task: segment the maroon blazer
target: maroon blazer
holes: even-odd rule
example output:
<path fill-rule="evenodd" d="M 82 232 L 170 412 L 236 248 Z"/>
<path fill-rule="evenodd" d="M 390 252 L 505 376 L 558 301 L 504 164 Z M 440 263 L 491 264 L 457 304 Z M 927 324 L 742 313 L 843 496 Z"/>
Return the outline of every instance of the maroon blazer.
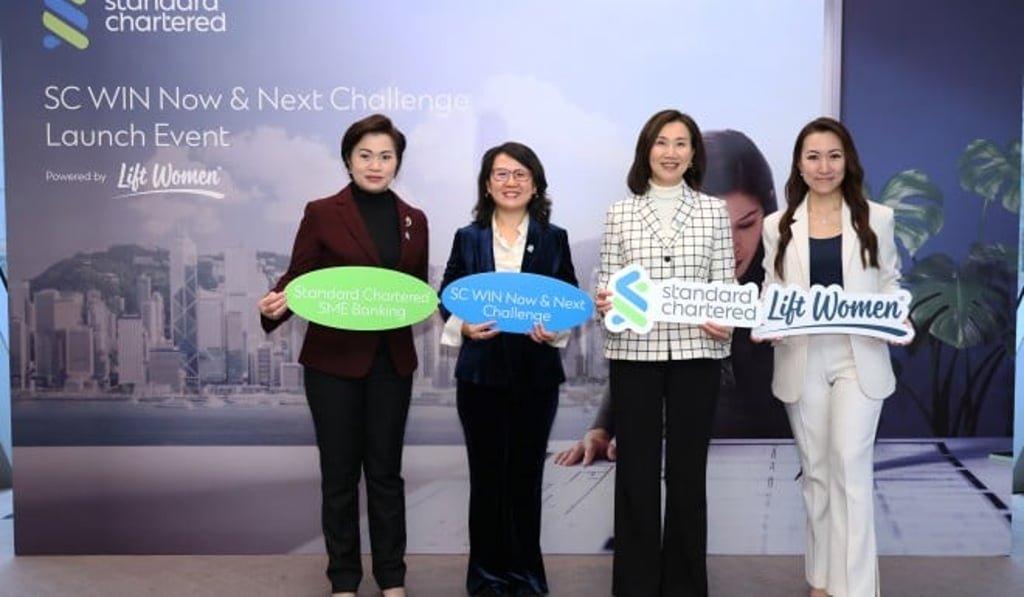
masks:
<path fill-rule="evenodd" d="M 295 239 L 288 269 L 272 289 L 279 292 L 294 278 L 311 271 L 334 266 L 383 266 L 348 185 L 333 196 L 311 201 L 307 205 Z M 346 378 L 358 378 L 368 374 L 380 341 L 388 342 L 395 370 L 400 375 L 410 375 L 418 364 L 410 326 L 387 331 L 346 331 L 309 323 L 299 358 L 301 364 L 316 370 Z M 428 228 L 425 214 L 395 196 L 401 247 L 397 270 L 417 277 L 426 282 L 428 274 Z M 261 316 L 262 327 L 268 334 L 293 314 L 289 309 L 278 321 Z"/>

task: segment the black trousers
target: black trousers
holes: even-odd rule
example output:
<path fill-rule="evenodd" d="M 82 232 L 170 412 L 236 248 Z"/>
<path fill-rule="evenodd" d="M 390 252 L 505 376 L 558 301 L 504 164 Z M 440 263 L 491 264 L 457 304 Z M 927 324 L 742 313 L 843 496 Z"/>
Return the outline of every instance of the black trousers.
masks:
<path fill-rule="evenodd" d="M 305 368 L 305 381 L 307 400 L 313 417 L 320 460 L 322 503 L 322 525 L 328 557 L 327 575 L 335 592 L 356 591 L 362 578 L 359 520 L 358 485 L 361 473 L 365 473 L 368 517 L 374 578 L 382 589 L 404 586 L 406 567 L 404 560 L 406 537 L 404 483 L 401 473 L 404 432 L 411 398 L 412 378 L 376 371 L 365 378 L 348 379 Z"/>
<path fill-rule="evenodd" d="M 636 361 L 614 360 L 610 361 L 610 385 L 618 451 L 616 469 L 613 576 L 613 594 L 619 597 L 706 597 L 708 593 L 706 562 L 707 528 L 706 464 L 720 377 L 720 361 L 709 359 L 672 361 Z M 662 439 L 664 429 L 664 477 L 666 489 L 664 526 L 661 514 Z"/>
<path fill-rule="evenodd" d="M 513 595 L 547 594 L 548 588 L 540 547 L 542 475 L 549 437 L 558 402 L 558 385 L 548 388 L 516 387 L 509 389 L 490 388 L 460 381 L 457 387 L 457 406 L 465 437 L 470 471 L 470 497 L 469 518 L 470 552 L 466 586 L 471 596 L 489 588 Z"/>

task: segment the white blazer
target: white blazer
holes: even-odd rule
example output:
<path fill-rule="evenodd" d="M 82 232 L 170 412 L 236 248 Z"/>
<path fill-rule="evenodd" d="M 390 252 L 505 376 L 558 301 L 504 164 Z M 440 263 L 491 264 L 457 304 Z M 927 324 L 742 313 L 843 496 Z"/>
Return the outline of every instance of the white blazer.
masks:
<path fill-rule="evenodd" d="M 895 242 L 893 209 L 869 200 L 869 223 L 877 237 L 879 267 L 863 267 L 861 259 L 861 246 L 851 221 L 851 213 L 846 203 L 842 203 L 842 240 L 843 286 L 846 291 L 853 292 L 895 293 L 899 290 L 900 270 L 899 256 Z M 784 279 L 779 279 L 774 264 L 777 252 L 779 235 L 779 223 L 784 211 L 775 212 L 765 219 L 762 230 L 764 253 L 765 286 L 774 283 L 809 288 L 809 245 L 807 199 L 795 209 L 792 227 L 792 238 L 785 252 L 784 265 Z M 895 378 L 891 364 L 888 345 L 884 340 L 852 334 L 850 338 L 859 384 L 864 394 L 872 399 L 884 399 L 895 391 Z M 808 336 L 791 336 L 776 342 L 772 388 L 774 395 L 783 402 L 795 402 L 800 398 L 804 387 L 806 371 Z"/>

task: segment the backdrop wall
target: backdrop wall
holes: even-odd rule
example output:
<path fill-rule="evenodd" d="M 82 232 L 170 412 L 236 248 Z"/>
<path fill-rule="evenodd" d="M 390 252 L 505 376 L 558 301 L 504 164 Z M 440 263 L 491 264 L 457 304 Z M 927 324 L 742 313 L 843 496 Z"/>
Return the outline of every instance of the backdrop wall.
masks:
<path fill-rule="evenodd" d="M 10 337 L 14 427 L 16 544 L 18 553 L 210 553 L 299 552 L 320 550 L 315 457 L 296 356 L 304 329 L 297 318 L 268 338 L 259 330 L 254 303 L 283 269 L 303 204 L 344 185 L 337 140 L 350 122 L 375 110 L 389 113 L 410 138 L 396 190 L 430 216 L 432 277 L 438 279 L 455 229 L 469 221 L 479 155 L 504 139 L 519 139 L 536 148 L 550 176 L 556 222 L 568 227 L 580 282 L 589 288 L 605 207 L 625 195 L 624 180 L 638 128 L 655 110 L 674 105 L 694 115 L 704 130 L 738 129 L 755 141 L 769 160 L 779 192 L 788 172 L 793 135 L 807 120 L 830 109 L 834 53 L 829 52 L 839 3 L 646 2 L 597 9 L 528 1 L 508 13 L 453 1 L 433 2 L 428 10 L 382 1 L 365 10 L 323 0 L 286 10 L 267 0 L 178 3 L 190 7 L 164 11 L 158 4 L 90 0 L 80 5 L 49 2 L 8 3 L 0 8 L 11 282 Z M 957 158 L 976 137 L 1004 147 L 1019 135 L 1020 95 L 990 81 L 985 93 L 1012 95 L 1008 129 L 986 116 L 963 131 L 947 122 L 975 97 L 956 93 L 975 76 L 971 56 L 992 59 L 990 45 L 964 45 L 962 63 L 928 71 L 951 79 L 917 81 L 918 59 L 933 50 L 925 40 L 883 52 L 890 19 L 906 25 L 881 3 L 847 3 L 843 16 L 843 114 L 857 138 L 875 197 L 900 208 L 907 272 L 930 281 L 947 262 L 932 254 L 966 260 L 968 242 L 982 240 L 983 294 L 990 331 L 963 324 L 973 344 L 949 344 L 950 325 L 923 316 L 919 346 L 897 355 L 901 392 L 885 406 L 884 435 L 922 440 L 884 446 L 895 487 L 911 466 L 940 466 L 967 489 L 954 508 L 976 519 L 977 542 L 950 535 L 941 553 L 1006 553 L 1009 515 L 968 482 L 931 438 L 953 435 L 1003 436 L 1001 441 L 967 448 L 983 451 L 1008 442 L 1013 345 L 1000 352 L 999 333 L 1012 329 L 1013 272 L 998 269 L 1015 253 L 1015 230 L 993 214 L 1011 202 L 972 193 L 964 208 L 950 198 Z M 464 547 L 464 466 L 449 355 L 439 349 L 435 320 L 418 329 L 420 361 L 407 437 L 406 474 L 411 507 L 410 551 L 458 551 Z M 715 520 L 736 522 L 711 529 L 713 553 L 791 553 L 801 550 L 801 538 L 789 539 L 799 514 L 770 509 L 770 503 L 800 503 L 784 444 L 757 440 L 722 444 L 717 489 Z M 605 550 L 611 522 L 606 466 L 581 479 L 571 470 L 549 470 L 550 504 L 573 504 L 572 491 L 597 487 L 586 507 L 545 513 L 546 551 Z M 576 439 L 590 422 L 606 376 L 599 331 L 590 326 L 576 332 L 564 356 L 569 375 L 552 439 Z M 1012 7 L 1002 4 L 980 23 L 997 49 L 1014 43 L 1000 35 Z M 777 458 L 787 482 L 775 502 L 760 490 Z M 892 102 L 930 85 L 928 119 L 917 103 Z M 892 537 L 900 536 L 901 502 L 893 492 Z M 901 106 L 914 113 L 916 126 L 893 126 Z M 968 17 L 952 12 L 935 22 L 940 31 Z M 735 473 L 732 454 L 755 464 Z M 947 222 L 967 220 L 968 236 Z M 948 145 L 951 155 L 928 153 Z"/>

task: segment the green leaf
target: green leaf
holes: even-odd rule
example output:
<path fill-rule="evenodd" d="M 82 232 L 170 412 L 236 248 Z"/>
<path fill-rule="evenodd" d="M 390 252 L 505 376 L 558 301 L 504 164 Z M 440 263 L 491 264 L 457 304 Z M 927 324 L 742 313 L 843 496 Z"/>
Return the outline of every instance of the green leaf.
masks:
<path fill-rule="evenodd" d="M 995 268 L 987 274 L 998 277 L 1001 282 L 1008 284 L 1012 281 L 1012 277 L 1017 268 L 1018 260 L 1018 252 L 1017 247 L 1000 243 L 973 243 L 971 248 L 968 260 L 983 268 Z M 989 284 L 995 284 L 996 280 L 992 280 Z"/>
<path fill-rule="evenodd" d="M 896 222 L 895 233 L 897 237 L 912 256 L 932 237 L 942 229 L 944 222 L 943 195 L 940 189 L 934 184 L 925 172 L 914 169 L 898 173 L 886 182 L 877 201 L 894 209 Z"/>
<path fill-rule="evenodd" d="M 1004 208 L 1014 213 L 1019 213 L 1021 186 L 1021 144 L 1019 140 L 1012 142 L 1005 153 L 993 142 L 982 139 L 977 139 L 969 144 L 958 162 L 960 184 L 963 189 L 980 195 L 988 202 L 1000 201 Z"/>
<path fill-rule="evenodd" d="M 936 254 L 916 262 L 904 279 L 914 296 L 911 306 L 911 317 L 917 329 L 926 329 L 931 336 L 956 349 L 967 348 L 999 339 L 1002 332 L 1011 325 L 1010 316 L 1012 310 L 1008 308 L 1006 289 L 992 283 L 990 262 L 969 259 L 959 265 L 946 255 Z"/>

